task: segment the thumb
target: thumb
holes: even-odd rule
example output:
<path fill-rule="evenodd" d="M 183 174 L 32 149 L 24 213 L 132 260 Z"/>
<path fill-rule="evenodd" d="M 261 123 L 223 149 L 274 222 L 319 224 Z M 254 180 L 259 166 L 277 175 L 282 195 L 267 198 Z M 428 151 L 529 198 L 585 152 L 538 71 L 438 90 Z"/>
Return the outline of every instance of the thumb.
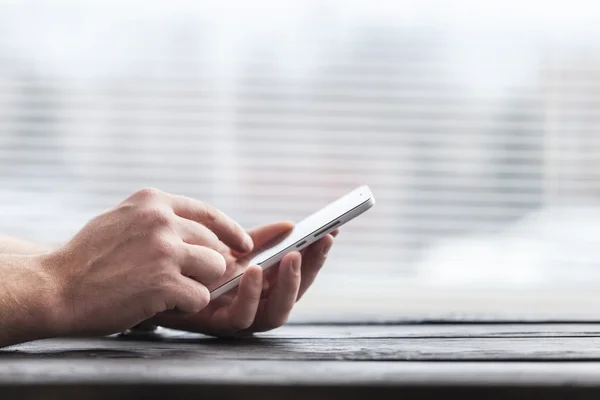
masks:
<path fill-rule="evenodd" d="M 264 248 L 270 247 L 277 243 L 278 240 L 282 240 L 290 233 L 294 226 L 293 222 L 285 221 L 273 223 L 264 225 L 250 229 L 248 232 L 254 243 L 254 251 L 260 251 Z"/>

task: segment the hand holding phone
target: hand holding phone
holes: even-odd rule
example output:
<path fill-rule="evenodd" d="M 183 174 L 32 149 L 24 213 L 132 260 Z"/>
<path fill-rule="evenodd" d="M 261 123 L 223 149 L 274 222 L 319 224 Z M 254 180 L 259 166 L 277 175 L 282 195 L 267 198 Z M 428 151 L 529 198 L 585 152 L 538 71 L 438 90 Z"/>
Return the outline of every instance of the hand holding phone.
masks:
<path fill-rule="evenodd" d="M 248 231 L 255 245 L 255 249 L 251 253 L 243 254 L 233 250 L 224 254 L 227 265 L 227 271 L 220 280 L 208 286 L 211 296 L 211 302 L 198 314 L 182 316 L 166 314 L 157 315 L 152 321 L 158 325 L 181 330 L 219 336 L 234 336 L 266 331 L 280 327 L 286 322 L 294 305 L 312 283 L 325 260 L 325 255 L 333 243 L 332 233 L 344 224 L 366 211 L 375 204 L 375 200 L 368 187 L 363 186 L 347 194 L 299 223 L 279 222 L 253 228 Z M 295 250 L 304 250 L 302 256 Z M 277 269 L 268 269 L 278 265 Z"/>
<path fill-rule="evenodd" d="M 299 251 L 309 246 L 324 236 L 365 212 L 375 204 L 375 199 L 368 186 L 361 186 L 326 206 L 295 225 L 290 233 L 275 244 L 257 254 L 253 254 L 251 258 L 240 264 L 246 267 L 250 265 L 258 265 L 265 270 L 275 265 L 287 254 L 292 251 Z M 238 286 L 245 268 L 241 267 L 234 277 L 229 277 L 225 282 L 217 282 L 211 289 L 211 301 Z"/>

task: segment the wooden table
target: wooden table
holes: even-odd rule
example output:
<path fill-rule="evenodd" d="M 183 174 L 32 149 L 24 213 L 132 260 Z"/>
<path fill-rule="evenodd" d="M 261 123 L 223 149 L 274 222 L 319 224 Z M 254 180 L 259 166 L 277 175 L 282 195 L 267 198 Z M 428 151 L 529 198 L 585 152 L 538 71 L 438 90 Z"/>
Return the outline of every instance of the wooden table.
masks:
<path fill-rule="evenodd" d="M 600 398 L 600 324 L 590 323 L 406 323 L 393 324 L 338 325 L 291 325 L 253 338 L 225 340 L 161 329 L 158 334 L 139 337 L 114 336 L 105 338 L 48 340 L 29 343 L 0 350 L 0 399 L 66 398 L 106 399 L 131 399 L 143 394 L 145 398 L 226 398 L 242 396 L 246 399 L 347 398 L 430 398 L 455 394 L 462 397 L 496 399 L 545 395 L 549 398 Z"/>

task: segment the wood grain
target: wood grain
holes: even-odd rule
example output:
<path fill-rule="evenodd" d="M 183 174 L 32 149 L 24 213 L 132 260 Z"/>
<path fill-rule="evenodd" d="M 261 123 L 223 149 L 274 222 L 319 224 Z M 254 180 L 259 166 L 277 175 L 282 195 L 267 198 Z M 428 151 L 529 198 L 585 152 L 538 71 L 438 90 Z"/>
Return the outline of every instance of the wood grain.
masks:
<path fill-rule="evenodd" d="M 358 394 L 377 393 L 383 397 L 436 395 L 452 393 L 463 396 L 491 396 L 538 395 L 545 390 L 547 395 L 598 396 L 600 392 L 600 324 L 432 324 L 288 326 L 253 338 L 225 340 L 163 329 L 158 334 L 139 337 L 74 338 L 37 341 L 0 350 L 0 398 L 26 398 L 44 393 L 69 398 L 100 394 L 117 398 L 134 393 L 152 397 L 158 393 L 186 396 L 210 395 L 218 397 L 253 393 L 258 398 L 268 394 L 271 398 L 297 398 L 302 393 L 307 396 L 357 398 Z"/>

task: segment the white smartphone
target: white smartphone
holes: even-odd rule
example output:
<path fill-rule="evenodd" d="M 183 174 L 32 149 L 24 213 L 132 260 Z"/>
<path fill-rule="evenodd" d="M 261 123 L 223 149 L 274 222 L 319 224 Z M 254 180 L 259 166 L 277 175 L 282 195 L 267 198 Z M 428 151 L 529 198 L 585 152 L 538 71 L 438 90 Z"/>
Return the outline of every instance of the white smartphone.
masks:
<path fill-rule="evenodd" d="M 265 270 L 275 265 L 288 253 L 292 251 L 300 251 L 336 229 L 370 209 L 375 203 L 375 199 L 368 186 L 365 185 L 357 188 L 349 193 L 333 202 L 296 224 L 290 233 L 280 242 L 256 255 L 247 264 L 260 266 Z M 211 292 L 211 300 L 215 299 L 238 286 L 242 276 L 243 271 L 236 276 L 214 288 Z"/>

